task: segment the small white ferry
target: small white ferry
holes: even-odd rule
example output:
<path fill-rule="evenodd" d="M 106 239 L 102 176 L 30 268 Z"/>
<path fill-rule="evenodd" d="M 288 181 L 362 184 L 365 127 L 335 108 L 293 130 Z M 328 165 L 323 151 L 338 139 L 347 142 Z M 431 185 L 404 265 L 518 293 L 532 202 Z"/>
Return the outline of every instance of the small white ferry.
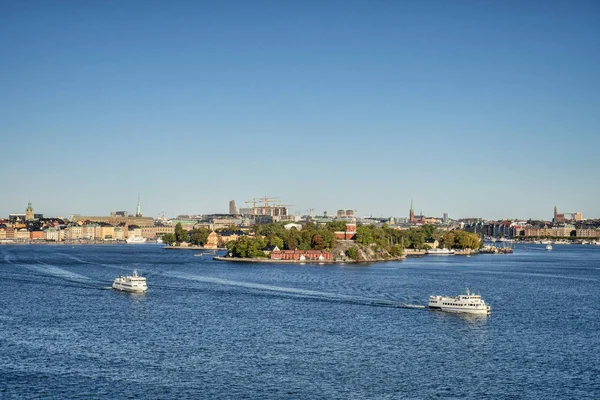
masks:
<path fill-rule="evenodd" d="M 454 255 L 456 251 L 445 248 L 435 248 L 433 249 L 429 249 L 424 252 L 428 255 Z"/>
<path fill-rule="evenodd" d="M 551 244 L 547 244 L 545 248 L 547 251 L 551 251 L 553 248 Z"/>
<path fill-rule="evenodd" d="M 138 275 L 136 270 L 134 269 L 132 276 L 120 276 L 113 281 L 112 288 L 117 290 L 136 293 L 142 293 L 147 291 L 147 287 L 146 278 Z"/>
<path fill-rule="evenodd" d="M 472 293 L 467 288 L 466 293 L 458 296 L 430 296 L 428 305 L 430 309 L 450 312 L 477 314 L 487 314 L 490 312 L 490 308 L 480 296 Z"/>
<path fill-rule="evenodd" d="M 133 235 L 126 239 L 126 243 L 131 244 L 140 244 L 145 243 L 147 239 L 143 237 Z"/>

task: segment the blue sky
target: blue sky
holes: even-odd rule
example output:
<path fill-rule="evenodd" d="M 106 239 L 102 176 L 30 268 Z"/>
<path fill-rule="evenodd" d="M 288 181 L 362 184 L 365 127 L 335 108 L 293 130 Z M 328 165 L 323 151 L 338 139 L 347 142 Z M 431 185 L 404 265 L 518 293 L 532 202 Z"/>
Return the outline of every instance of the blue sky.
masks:
<path fill-rule="evenodd" d="M 265 195 L 282 197 L 294 212 L 354 209 L 361 215 L 406 215 L 412 198 L 417 212 L 435 216 L 447 211 L 451 217 L 519 218 L 550 218 L 554 204 L 563 212 L 582 211 L 586 217 L 599 217 L 600 92 L 600 3 L 593 1 L 342 1 L 197 2 L 193 1 L 0 1 L 0 86 L 1 180 L 0 215 L 24 211 L 28 200 L 44 215 L 105 214 L 115 210 L 134 211 L 139 192 L 144 215 L 226 212 L 229 199 L 239 203 Z"/>

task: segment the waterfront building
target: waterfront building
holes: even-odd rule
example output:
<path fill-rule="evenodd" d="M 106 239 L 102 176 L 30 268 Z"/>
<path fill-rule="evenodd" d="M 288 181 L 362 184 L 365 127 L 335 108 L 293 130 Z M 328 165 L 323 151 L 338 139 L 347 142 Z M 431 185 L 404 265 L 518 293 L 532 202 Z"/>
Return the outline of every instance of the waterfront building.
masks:
<path fill-rule="evenodd" d="M 153 226 L 155 221 L 150 217 L 135 217 L 115 215 L 113 214 L 110 216 L 75 216 L 74 222 L 83 223 L 89 222 L 94 223 L 106 223 L 115 226 L 117 226 L 122 223 L 126 226 L 132 225 L 143 226 Z"/>
<path fill-rule="evenodd" d="M 100 232 L 99 239 L 104 240 L 115 240 L 115 233 L 114 231 L 115 227 L 107 224 L 102 224 L 100 227 Z"/>
<path fill-rule="evenodd" d="M 77 224 L 71 224 L 65 228 L 65 239 L 70 240 L 78 240 L 83 238 L 84 236 L 84 231 L 83 227 Z"/>
<path fill-rule="evenodd" d="M 574 225 L 568 224 L 560 224 L 552 227 L 552 232 L 551 236 L 556 237 L 569 237 L 571 236 L 571 232 L 575 231 L 575 229 Z"/>
<path fill-rule="evenodd" d="M 91 240 L 95 240 L 100 238 L 100 225 L 96 223 L 92 223 L 90 224 L 86 224 L 82 225 L 82 237 L 85 239 Z"/>
<path fill-rule="evenodd" d="M 35 241 L 44 240 L 44 232 L 42 231 L 31 231 L 30 234 L 30 240 Z"/>
<path fill-rule="evenodd" d="M 157 231 L 155 226 L 143 226 L 141 227 L 142 233 L 142 237 L 149 239 L 155 239 L 157 235 Z"/>
<path fill-rule="evenodd" d="M 426 239 L 424 243 L 430 247 L 431 249 L 435 249 L 439 247 L 439 241 L 433 238 L 428 238 L 430 239 Z"/>
<path fill-rule="evenodd" d="M 143 236 L 142 228 L 141 228 L 137 226 L 129 226 L 127 230 L 127 232 L 126 239 L 132 236 L 140 237 L 144 237 Z"/>
<path fill-rule="evenodd" d="M 240 230 L 236 230 L 238 231 L 223 231 L 219 233 L 219 238 L 220 240 L 223 244 L 227 243 L 231 241 L 237 241 L 239 237 L 243 236 L 244 232 Z"/>
<path fill-rule="evenodd" d="M 115 240 L 119 241 L 123 241 L 126 239 L 125 236 L 125 231 L 123 228 L 119 227 L 116 227 L 114 228 Z"/>
<path fill-rule="evenodd" d="M 317 261 L 332 260 L 332 253 L 330 252 L 319 250 L 283 250 L 275 251 L 275 250 L 270 253 L 269 258 L 273 260 L 287 260 L 304 261 L 302 260 L 311 261 Z"/>
<path fill-rule="evenodd" d="M 592 227 L 586 227 L 582 228 L 576 229 L 576 237 L 579 238 L 596 238 L 600 237 L 600 228 Z"/>
<path fill-rule="evenodd" d="M 172 225 L 168 224 L 158 224 L 154 226 L 155 235 L 158 236 L 162 236 L 168 233 L 174 233 L 175 229 L 176 228 Z"/>
<path fill-rule="evenodd" d="M 14 231 L 14 239 L 20 241 L 28 241 L 30 238 L 30 234 L 28 230 L 24 228 L 22 228 Z"/>
<path fill-rule="evenodd" d="M 204 246 L 204 248 L 211 249 L 217 249 L 219 246 L 219 235 L 214 231 L 212 231 L 208 236 L 207 241 Z"/>
<path fill-rule="evenodd" d="M 44 239 L 47 241 L 59 241 L 59 239 L 60 231 L 54 228 L 47 228 L 44 232 Z"/>

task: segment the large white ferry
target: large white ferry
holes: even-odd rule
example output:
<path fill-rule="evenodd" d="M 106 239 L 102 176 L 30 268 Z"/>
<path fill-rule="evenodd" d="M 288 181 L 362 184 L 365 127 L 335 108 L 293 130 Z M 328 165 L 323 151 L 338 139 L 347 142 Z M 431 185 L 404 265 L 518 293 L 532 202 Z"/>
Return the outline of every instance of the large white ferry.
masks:
<path fill-rule="evenodd" d="M 466 293 L 458 296 L 430 296 L 428 305 L 430 309 L 450 312 L 477 314 L 487 314 L 490 312 L 490 308 L 480 296 L 472 293 L 467 288 Z"/>
<path fill-rule="evenodd" d="M 112 288 L 122 291 L 138 293 L 142 293 L 147 291 L 147 287 L 146 278 L 138 275 L 136 270 L 134 269 L 132 276 L 120 276 L 114 280 Z"/>
<path fill-rule="evenodd" d="M 143 237 L 139 236 L 132 235 L 126 239 L 126 242 L 129 244 L 138 244 L 145 243 L 147 239 Z"/>
<path fill-rule="evenodd" d="M 429 249 L 424 252 L 428 255 L 454 255 L 456 251 L 445 248 L 435 248 L 433 249 Z"/>

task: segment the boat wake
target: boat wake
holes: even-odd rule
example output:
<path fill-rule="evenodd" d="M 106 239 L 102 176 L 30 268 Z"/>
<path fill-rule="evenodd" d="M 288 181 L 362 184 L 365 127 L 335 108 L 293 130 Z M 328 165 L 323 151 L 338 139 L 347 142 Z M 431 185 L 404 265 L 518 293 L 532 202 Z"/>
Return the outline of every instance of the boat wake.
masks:
<path fill-rule="evenodd" d="M 230 286 L 244 288 L 258 291 L 264 293 L 269 293 L 291 297 L 316 300 L 341 302 L 355 304 L 385 307 L 402 308 L 424 309 L 426 306 L 402 303 L 397 300 L 381 299 L 327 292 L 318 291 L 306 289 L 286 287 L 257 283 L 236 281 L 220 278 L 194 275 L 178 272 L 167 272 L 166 275 L 174 278 L 206 283 Z"/>
<path fill-rule="evenodd" d="M 50 275 L 76 282 L 88 283 L 92 281 L 91 278 L 63 269 L 53 265 L 38 261 L 39 266 L 31 264 L 27 266 L 29 269 L 33 269 L 39 272 Z"/>

